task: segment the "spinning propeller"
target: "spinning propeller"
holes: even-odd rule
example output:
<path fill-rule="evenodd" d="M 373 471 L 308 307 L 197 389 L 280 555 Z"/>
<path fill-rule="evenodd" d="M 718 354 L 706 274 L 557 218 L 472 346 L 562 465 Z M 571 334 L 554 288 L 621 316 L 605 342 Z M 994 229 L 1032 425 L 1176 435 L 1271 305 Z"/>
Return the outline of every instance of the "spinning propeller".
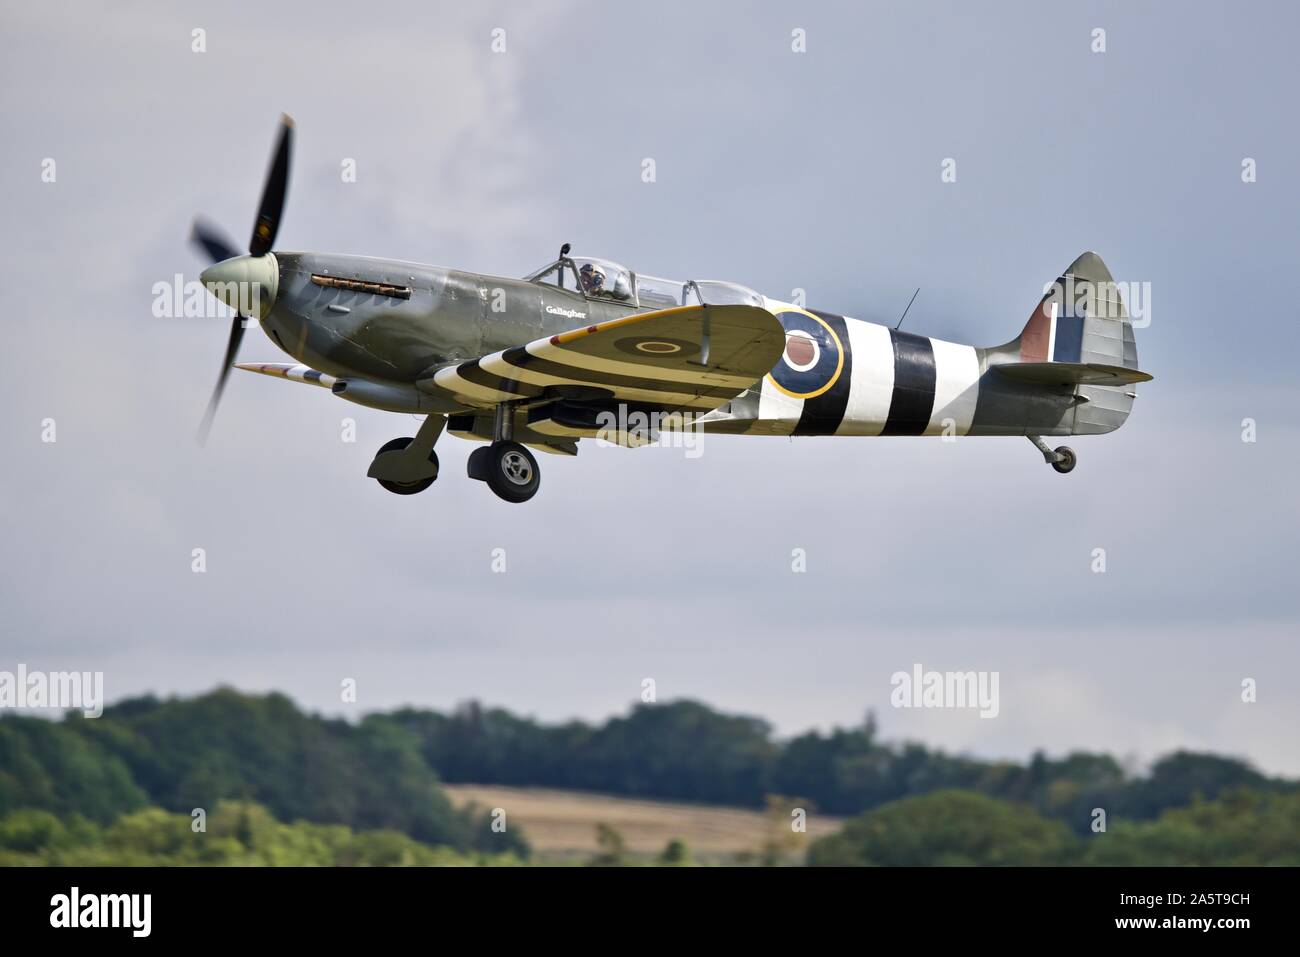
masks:
<path fill-rule="evenodd" d="M 278 230 L 287 192 L 294 121 L 287 115 L 282 115 L 278 140 L 265 183 L 247 254 L 242 256 L 221 230 L 200 218 L 194 221 L 190 239 L 214 264 L 201 273 L 201 281 L 215 295 L 236 310 L 219 376 L 198 433 L 200 444 L 206 440 L 230 370 L 235 360 L 248 318 L 245 310 L 258 317 L 271 306 L 278 283 L 278 266 L 271 252 Z M 250 297 L 250 289 L 256 289 L 256 294 Z"/>

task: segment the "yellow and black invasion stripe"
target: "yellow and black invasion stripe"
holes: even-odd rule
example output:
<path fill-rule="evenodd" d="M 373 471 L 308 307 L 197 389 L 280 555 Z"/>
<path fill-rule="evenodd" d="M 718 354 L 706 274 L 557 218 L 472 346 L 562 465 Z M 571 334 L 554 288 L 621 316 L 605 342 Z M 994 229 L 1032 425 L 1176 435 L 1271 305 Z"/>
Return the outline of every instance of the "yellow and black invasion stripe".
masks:
<path fill-rule="evenodd" d="M 457 374 L 465 380 L 479 386 L 506 394 L 528 397 L 540 397 L 543 392 L 542 388 L 534 385 L 494 374 L 480 367 L 477 360 L 470 360 L 457 367 Z"/>
<path fill-rule="evenodd" d="M 520 347 L 507 350 L 500 355 L 503 362 L 521 370 L 527 370 L 558 378 L 577 382 L 608 386 L 612 389 L 629 389 L 656 393 L 717 395 L 719 403 L 732 396 L 736 390 L 728 388 L 711 388 L 690 383 L 669 381 L 665 379 L 603 371 L 569 365 L 552 359 L 539 357 Z M 481 369 L 487 376 L 492 374 Z M 654 371 L 647 366 L 648 373 Z"/>

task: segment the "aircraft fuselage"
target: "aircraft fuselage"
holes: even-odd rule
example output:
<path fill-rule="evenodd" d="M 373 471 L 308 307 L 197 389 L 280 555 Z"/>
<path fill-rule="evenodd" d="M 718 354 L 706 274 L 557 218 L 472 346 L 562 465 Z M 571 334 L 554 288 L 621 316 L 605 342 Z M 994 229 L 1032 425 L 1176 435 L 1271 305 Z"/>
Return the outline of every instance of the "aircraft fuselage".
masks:
<path fill-rule="evenodd" d="M 463 406 L 431 381 L 435 370 L 579 327 L 651 310 L 537 282 L 393 260 L 310 253 L 277 253 L 279 284 L 273 305 L 261 323 L 276 344 L 300 362 L 340 380 L 357 378 L 395 385 L 394 401 L 374 404 L 399 411 L 454 412 Z M 785 325 L 790 346 L 769 375 L 705 420 L 709 431 L 782 435 L 1062 435 L 1080 431 L 1107 431 L 1110 420 L 1126 415 L 1132 399 L 1106 388 L 1103 398 L 1114 414 L 1092 423 L 1078 419 L 1079 389 L 1047 389 L 988 375 L 990 362 L 1014 360 L 999 351 L 954 343 L 766 298 L 763 303 Z"/>

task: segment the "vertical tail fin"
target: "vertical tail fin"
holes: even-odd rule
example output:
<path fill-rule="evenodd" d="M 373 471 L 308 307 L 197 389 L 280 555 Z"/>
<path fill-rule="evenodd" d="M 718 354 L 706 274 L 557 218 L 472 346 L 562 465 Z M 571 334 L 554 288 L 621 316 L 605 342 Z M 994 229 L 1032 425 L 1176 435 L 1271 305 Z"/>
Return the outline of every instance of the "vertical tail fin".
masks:
<path fill-rule="evenodd" d="M 1076 259 L 1046 292 L 1015 343 L 1018 347 L 1017 362 L 1052 362 L 1097 363 L 1137 370 L 1138 360 L 1132 324 L 1120 291 L 1103 261 L 1094 252 L 1085 252 Z"/>
<path fill-rule="evenodd" d="M 1072 387 L 1076 404 L 1064 423 L 1072 434 L 1094 434 L 1112 431 L 1122 425 L 1132 408 L 1134 384 L 1152 378 L 1139 370 L 1133 326 L 1120 290 L 1103 261 L 1094 252 L 1085 252 L 1048 288 L 1017 339 L 988 351 L 988 363 L 1006 377 L 1028 383 Z"/>

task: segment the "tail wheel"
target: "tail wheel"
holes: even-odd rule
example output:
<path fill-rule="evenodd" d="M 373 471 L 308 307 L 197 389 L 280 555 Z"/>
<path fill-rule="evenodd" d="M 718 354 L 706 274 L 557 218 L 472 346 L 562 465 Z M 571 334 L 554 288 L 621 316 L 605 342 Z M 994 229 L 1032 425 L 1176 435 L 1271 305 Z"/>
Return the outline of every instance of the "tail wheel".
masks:
<path fill-rule="evenodd" d="M 1053 468 L 1059 473 L 1065 474 L 1073 470 L 1077 462 L 1077 458 L 1075 453 L 1070 447 L 1062 446 L 1054 450 L 1057 455 L 1061 456 L 1060 459 L 1051 463 Z"/>
<path fill-rule="evenodd" d="M 437 479 L 436 475 L 410 483 L 402 483 L 381 479 L 375 479 L 384 489 L 395 494 L 406 495 L 416 494 L 427 489 Z M 414 439 L 410 437 L 403 437 L 389 441 L 377 451 L 377 456 L 389 451 L 405 449 Z M 430 450 L 429 461 L 434 467 L 436 472 L 439 466 L 438 458 L 435 451 Z"/>
<path fill-rule="evenodd" d="M 482 451 L 489 453 L 477 463 L 485 467 L 487 484 L 497 496 L 509 502 L 520 503 L 531 499 L 536 493 L 540 485 L 540 472 L 536 459 L 528 449 L 514 441 L 498 441 Z"/>

